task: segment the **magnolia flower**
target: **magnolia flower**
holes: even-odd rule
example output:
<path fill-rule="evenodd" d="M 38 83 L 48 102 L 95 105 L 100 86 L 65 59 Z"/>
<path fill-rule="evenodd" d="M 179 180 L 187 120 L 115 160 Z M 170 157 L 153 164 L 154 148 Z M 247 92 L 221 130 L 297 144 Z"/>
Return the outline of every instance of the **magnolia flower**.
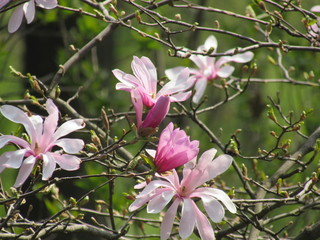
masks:
<path fill-rule="evenodd" d="M 0 107 L 0 111 L 2 115 L 12 121 L 23 125 L 30 138 L 30 142 L 12 135 L 6 135 L 0 136 L 0 149 L 8 143 L 12 143 L 22 148 L 14 151 L 6 152 L 0 156 L 0 173 L 6 168 L 20 168 L 14 187 L 21 186 L 30 174 L 37 160 L 42 160 L 43 164 L 42 175 L 42 180 L 47 180 L 52 176 L 57 164 L 63 169 L 69 171 L 77 170 L 81 161 L 78 157 L 68 154 L 74 154 L 79 152 L 83 148 L 84 142 L 80 139 L 60 138 L 72 132 L 84 128 L 84 121 L 80 119 L 76 119 L 65 122 L 58 129 L 57 127 L 59 112 L 51 99 L 48 99 L 46 103 L 46 109 L 49 114 L 44 120 L 39 116 L 35 115 L 30 117 L 24 112 L 18 108 L 13 106 L 7 105 Z M 53 152 L 51 151 L 54 146 L 60 146 L 67 154 L 63 154 L 60 152 Z"/>
<path fill-rule="evenodd" d="M 172 121 L 161 133 L 157 149 L 158 150 L 146 149 L 147 153 L 154 158 L 153 162 L 155 166 L 157 172 L 160 173 L 171 170 L 184 164 L 190 161 L 196 157 L 199 151 L 199 141 L 190 141 L 190 139 L 183 130 L 178 129 L 174 129 Z"/>
<path fill-rule="evenodd" d="M 143 57 L 139 58 L 135 56 L 134 57 L 131 65 L 134 75 L 128 74 L 118 69 L 112 71 L 115 76 L 120 82 L 116 84 L 116 90 L 122 90 L 127 91 L 131 93 L 134 90 L 138 91 L 141 97 L 143 104 L 149 108 L 154 106 L 159 99 L 163 96 L 170 96 L 170 102 L 177 102 L 184 101 L 191 96 L 191 91 L 185 92 L 187 89 L 191 88 L 194 83 L 195 79 L 194 77 L 189 77 L 190 73 L 188 68 L 182 69 L 176 77 L 172 79 L 157 93 L 157 72 L 155 67 L 148 57 Z"/>
<path fill-rule="evenodd" d="M 34 18 L 35 14 L 35 7 L 36 5 L 42 8 L 47 9 L 51 9 L 56 7 L 58 3 L 57 4 L 57 0 L 31 0 L 27 2 L 16 7 L 9 21 L 8 26 L 8 31 L 11 33 L 17 31 L 21 24 L 24 16 L 28 24 L 32 22 Z"/>
<path fill-rule="evenodd" d="M 309 27 L 309 33 L 314 37 L 315 37 L 319 36 L 320 32 L 320 24 L 319 19 L 317 19 L 317 23 L 315 23 L 310 26 Z M 317 6 L 313 6 L 310 10 L 312 12 L 320 12 L 320 5 L 315 5 Z"/>
<path fill-rule="evenodd" d="M 146 137 L 151 132 L 160 124 L 167 114 L 170 108 L 170 103 L 183 101 L 191 96 L 191 91 L 185 92 L 188 89 L 194 84 L 195 78 L 190 76 L 189 68 L 182 69 L 174 78 L 162 87 L 162 89 L 157 93 L 157 73 L 155 67 L 148 57 L 143 57 L 139 58 L 134 55 L 132 65 L 131 65 L 134 75 L 128 74 L 118 69 L 113 70 L 113 74 L 121 82 L 116 84 L 116 89 L 130 92 L 131 96 L 131 99 L 136 111 L 136 120 L 139 134 Z M 144 120 L 142 120 L 143 114 L 143 106 L 150 108 Z"/>
<path fill-rule="evenodd" d="M 196 226 L 202 240 L 210 240 L 215 239 L 214 232 L 210 223 L 206 216 L 200 210 L 193 199 L 201 199 L 205 210 L 212 221 L 219 222 L 224 218 L 225 211 L 221 203 L 232 213 L 236 213 L 236 207 L 226 193 L 221 190 L 209 187 L 198 187 L 201 185 L 227 170 L 232 162 L 232 157 L 228 155 L 221 155 L 217 158 L 212 160 L 216 153 L 216 149 L 210 149 L 202 154 L 197 163 L 195 159 L 186 163 L 183 172 L 183 177 L 180 183 L 176 170 L 173 170 L 173 174 L 166 176 L 157 176 L 161 179 L 151 181 L 137 197 L 135 201 L 129 206 L 129 211 L 135 211 L 146 203 L 148 203 L 147 208 L 148 213 L 160 213 L 166 205 L 173 199 L 173 202 L 167 211 L 161 224 L 161 240 L 168 239 L 171 233 L 175 216 L 179 205 L 182 204 L 179 232 L 182 239 L 186 238 L 190 236 Z"/>
<path fill-rule="evenodd" d="M 233 72 L 235 68 L 226 63 L 233 62 L 244 63 L 248 62 L 252 59 L 254 54 L 251 52 L 244 52 L 246 53 L 236 54 L 232 56 L 226 56 L 222 57 L 217 60 L 213 57 L 198 55 L 191 55 L 190 58 L 197 66 L 197 69 L 190 69 L 190 73 L 196 77 L 195 90 L 196 90 L 195 94 L 193 98 L 193 102 L 198 103 L 203 95 L 207 85 L 207 82 L 217 78 L 226 78 L 230 76 Z M 212 35 L 207 38 L 204 45 L 198 47 L 197 52 L 205 52 L 212 51 L 212 53 L 215 53 L 218 45 L 216 38 Z M 182 67 L 177 67 L 170 69 L 166 70 L 165 72 L 169 79 L 174 78 L 181 71 Z M 231 49 L 225 53 L 233 53 L 235 49 Z"/>

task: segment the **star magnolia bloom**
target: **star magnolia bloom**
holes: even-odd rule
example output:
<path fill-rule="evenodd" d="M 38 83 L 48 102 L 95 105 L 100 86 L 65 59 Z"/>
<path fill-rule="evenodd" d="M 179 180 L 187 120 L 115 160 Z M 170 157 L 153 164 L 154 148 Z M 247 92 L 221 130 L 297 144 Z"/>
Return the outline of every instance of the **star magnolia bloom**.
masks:
<path fill-rule="evenodd" d="M 0 9 L 4 7 L 4 6 L 10 2 L 10 0 L 2 0 L 0 3 Z"/>
<path fill-rule="evenodd" d="M 244 52 L 246 53 L 236 54 L 232 56 L 226 56 L 222 57 L 217 60 L 213 57 L 198 55 L 191 55 L 190 59 L 197 65 L 198 69 L 190 69 L 190 73 L 196 77 L 195 90 L 196 90 L 195 94 L 193 98 L 193 102 L 198 103 L 203 95 L 207 85 L 207 82 L 218 77 L 225 78 L 229 77 L 233 72 L 235 68 L 232 66 L 226 64 L 230 62 L 245 63 L 251 61 L 254 55 L 252 52 Z M 216 38 L 212 35 L 205 40 L 204 45 L 199 46 L 197 50 L 199 52 L 206 52 L 213 48 L 213 53 L 215 53 L 218 45 Z M 182 67 L 177 67 L 170 69 L 166 70 L 165 72 L 169 79 L 174 78 L 181 71 Z M 230 49 L 225 53 L 230 53 L 234 52 L 234 49 Z"/>
<path fill-rule="evenodd" d="M 0 111 L 2 115 L 12 121 L 23 125 L 30 138 L 30 143 L 23 139 L 10 135 L 6 135 L 0 136 L 0 148 L 9 143 L 16 144 L 22 148 L 14 151 L 6 152 L 0 156 L 0 173 L 6 168 L 20 168 L 14 187 L 21 186 L 30 174 L 37 160 L 43 160 L 42 180 L 47 180 L 52 176 L 57 164 L 63 169 L 69 171 L 78 170 L 81 161 L 77 156 L 68 155 L 77 153 L 83 148 L 84 143 L 81 139 L 61 138 L 62 137 L 85 126 L 84 121 L 80 119 L 76 119 L 65 122 L 58 129 L 57 127 L 59 112 L 51 99 L 48 99 L 46 103 L 46 109 L 49 114 L 44 121 L 40 116 L 36 115 L 30 117 L 24 112 L 18 108 L 13 106 L 7 105 L 0 107 Z M 67 154 L 62 154 L 58 152 L 51 152 L 51 149 L 55 146 L 60 146 Z"/>
<path fill-rule="evenodd" d="M 184 101 L 191 96 L 191 91 L 185 92 L 187 89 L 191 88 L 194 83 L 195 79 L 194 77 L 189 77 L 190 73 L 188 68 L 182 69 L 176 77 L 172 79 L 157 93 L 157 72 L 155 67 L 148 57 L 143 57 L 139 58 L 135 56 L 134 57 L 131 65 L 134 75 L 128 74 L 118 69 L 112 71 L 115 76 L 120 82 L 116 84 L 116 89 L 131 92 L 135 89 L 140 94 L 142 101 L 144 105 L 150 108 L 154 106 L 159 99 L 163 96 L 170 96 L 170 102 L 177 102 Z"/>
<path fill-rule="evenodd" d="M 180 181 L 175 169 L 172 175 L 164 176 L 157 176 L 161 179 L 151 181 L 137 197 L 135 201 L 129 206 L 129 211 L 134 211 L 148 202 L 147 209 L 148 213 L 160 213 L 166 205 L 173 199 L 173 203 L 169 207 L 161 224 L 161 240 L 168 239 L 171 233 L 175 216 L 179 205 L 182 204 L 179 232 L 182 239 L 190 237 L 196 225 L 202 240 L 209 240 L 215 239 L 214 232 L 210 223 L 206 216 L 202 213 L 196 204 L 193 199 L 201 199 L 205 210 L 212 221 L 219 222 L 223 219 L 225 212 L 221 202 L 232 213 L 236 213 L 236 207 L 226 193 L 218 189 L 207 187 L 198 187 L 208 181 L 227 170 L 232 162 L 232 157 L 228 155 L 221 155 L 217 158 L 212 160 L 216 152 L 214 148 L 203 153 L 199 159 L 197 165 L 195 159 L 185 164 L 183 172 L 183 179 Z"/>
<path fill-rule="evenodd" d="M 314 37 L 315 37 L 319 36 L 320 32 L 320 24 L 319 19 L 317 19 L 317 23 L 313 24 L 309 27 L 309 33 Z M 318 12 L 319 14 L 320 10 L 320 5 L 315 5 L 317 6 L 314 6 L 309 10 L 313 12 Z"/>
<path fill-rule="evenodd" d="M 21 24 L 24 16 L 28 24 L 32 22 L 34 18 L 35 14 L 35 7 L 36 5 L 42 8 L 46 9 L 50 9 L 54 8 L 58 5 L 57 0 L 31 0 L 27 2 L 16 7 L 9 21 L 8 26 L 8 31 L 11 33 L 17 31 Z"/>
<path fill-rule="evenodd" d="M 190 161 L 196 157 L 199 151 L 199 141 L 190 141 L 190 139 L 183 130 L 178 129 L 174 129 L 172 121 L 161 133 L 158 145 L 157 150 L 147 149 L 146 150 L 154 159 L 153 161 L 157 172 L 160 173 L 171 170 L 184 164 Z"/>

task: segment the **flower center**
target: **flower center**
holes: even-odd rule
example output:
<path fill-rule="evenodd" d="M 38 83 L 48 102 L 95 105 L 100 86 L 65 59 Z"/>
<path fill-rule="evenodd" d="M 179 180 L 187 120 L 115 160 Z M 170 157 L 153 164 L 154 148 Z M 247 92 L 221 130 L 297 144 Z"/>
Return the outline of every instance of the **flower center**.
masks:
<path fill-rule="evenodd" d="M 41 147 L 39 147 L 38 143 L 35 143 L 34 154 L 37 156 L 42 153 L 42 151 Z"/>

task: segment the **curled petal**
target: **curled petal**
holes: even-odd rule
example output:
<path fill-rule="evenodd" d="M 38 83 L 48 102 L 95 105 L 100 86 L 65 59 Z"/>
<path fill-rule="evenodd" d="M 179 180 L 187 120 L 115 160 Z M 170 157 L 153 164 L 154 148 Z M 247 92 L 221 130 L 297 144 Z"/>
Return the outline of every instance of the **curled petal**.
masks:
<path fill-rule="evenodd" d="M 142 123 L 143 108 L 143 104 L 141 96 L 138 90 L 136 89 L 132 91 L 131 92 L 131 99 L 135 109 L 136 113 L 136 118 L 137 126 L 139 129 Z"/>
<path fill-rule="evenodd" d="M 14 185 L 14 187 L 18 187 L 22 185 L 26 180 L 30 174 L 34 166 L 36 159 L 33 155 L 30 156 L 24 160 L 20 168 L 16 181 Z"/>
<path fill-rule="evenodd" d="M 165 215 L 165 216 L 161 224 L 161 229 L 160 233 L 161 237 L 161 240 L 165 240 L 169 238 L 170 236 L 173 225 L 174 219 L 176 215 L 177 209 L 181 201 L 178 197 L 172 204 L 169 208 Z"/>
<path fill-rule="evenodd" d="M 43 125 L 43 132 L 42 141 L 46 142 L 41 144 L 44 146 L 49 144 L 48 143 L 53 139 L 51 139 L 53 134 L 57 127 L 59 116 L 59 111 L 58 109 L 51 99 L 48 99 L 46 103 L 46 109 L 49 114 L 46 118 Z"/>
<path fill-rule="evenodd" d="M 236 213 L 236 206 L 225 192 L 221 190 L 213 188 L 209 188 L 205 187 L 207 188 L 199 188 L 195 191 L 194 192 L 195 195 L 199 193 L 202 195 L 205 194 L 213 197 L 217 199 L 223 203 L 228 210 L 232 213 Z"/>
<path fill-rule="evenodd" d="M 224 208 L 222 206 L 216 199 L 209 195 L 203 194 L 195 194 L 192 196 L 199 197 L 200 197 L 203 203 L 205 209 L 208 215 L 212 220 L 213 221 L 219 223 L 217 222 L 221 222 L 225 214 Z"/>
<path fill-rule="evenodd" d="M 55 142 L 54 141 L 54 145 L 60 146 L 66 152 L 71 154 L 75 154 L 82 150 L 84 146 L 84 141 L 80 139 L 63 138 L 61 139 L 60 139 Z"/>
<path fill-rule="evenodd" d="M 148 195 L 153 192 L 156 188 L 161 187 L 173 188 L 172 187 L 172 186 L 169 182 L 161 180 L 153 180 L 155 181 L 151 181 L 137 197 L 137 198 L 141 198 L 146 196 L 147 195 Z"/>
<path fill-rule="evenodd" d="M 57 140 L 58 139 L 61 137 L 66 135 L 77 130 L 84 128 L 85 126 L 84 120 L 80 119 L 75 119 L 68 121 L 62 124 L 57 130 L 54 134 L 54 135 L 53 139 Z"/>
<path fill-rule="evenodd" d="M 9 135 L 2 135 L 4 136 L 0 136 L 0 149 L 4 146 L 9 143 L 13 143 L 18 145 L 24 148 L 30 148 L 30 144 L 26 141 L 23 139 L 19 138 L 15 136 Z"/>
<path fill-rule="evenodd" d="M 203 46 L 202 47 L 201 46 L 199 50 L 204 50 L 208 51 L 210 48 L 214 48 L 214 51 L 213 52 L 215 53 L 218 46 L 218 43 L 216 38 L 212 35 L 210 35 L 206 40 Z"/>

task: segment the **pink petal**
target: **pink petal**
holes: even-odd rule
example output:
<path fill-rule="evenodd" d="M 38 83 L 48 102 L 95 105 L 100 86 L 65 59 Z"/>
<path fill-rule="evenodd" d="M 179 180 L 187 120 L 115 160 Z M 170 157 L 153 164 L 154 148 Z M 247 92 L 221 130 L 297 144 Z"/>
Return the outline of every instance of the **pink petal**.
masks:
<path fill-rule="evenodd" d="M 45 153 L 47 154 L 43 154 L 43 173 L 42 180 L 48 180 L 52 175 L 56 167 L 56 161 L 54 157 L 55 156 L 49 153 Z"/>
<path fill-rule="evenodd" d="M 159 126 L 159 125 L 163 120 L 166 116 L 169 110 L 170 106 L 170 98 L 167 96 L 161 96 L 153 107 L 148 113 L 145 119 L 141 125 L 140 128 L 155 128 Z"/>
<path fill-rule="evenodd" d="M 200 101 L 205 91 L 207 84 L 207 78 L 201 78 L 197 79 L 197 80 L 195 84 L 195 93 L 192 100 L 193 100 L 194 103 L 198 104 Z"/>
<path fill-rule="evenodd" d="M 74 119 L 66 122 L 61 125 L 54 134 L 54 138 L 55 140 L 59 139 L 59 138 L 77 130 L 84 128 L 85 126 L 84 120 L 80 119 Z"/>
<path fill-rule="evenodd" d="M 188 198 L 184 198 L 183 200 L 183 204 L 181 217 L 179 229 L 179 235 L 184 239 L 189 237 L 192 233 L 194 229 L 195 223 L 195 214 L 194 209 L 192 203 L 193 202 L 192 200 Z"/>
<path fill-rule="evenodd" d="M 66 153 L 75 154 L 82 150 L 84 146 L 84 141 L 80 139 L 79 139 L 64 138 L 60 139 L 55 142 L 54 141 L 54 145 L 60 146 Z"/>
<path fill-rule="evenodd" d="M 21 24 L 23 19 L 24 14 L 23 9 L 23 5 L 21 5 L 17 7 L 16 8 L 12 14 L 9 21 L 8 25 L 8 29 L 9 33 L 13 33 L 17 31 Z"/>
<path fill-rule="evenodd" d="M 173 187 L 169 182 L 161 180 L 155 180 L 151 181 L 137 197 L 138 198 L 142 198 L 151 193 L 157 188 L 160 187 L 165 187 L 174 189 L 173 188 Z"/>
<path fill-rule="evenodd" d="M 32 171 L 33 168 L 35 163 L 36 159 L 34 156 L 30 156 L 24 160 L 20 168 L 16 181 L 14 185 L 14 187 L 18 187 L 22 185 L 28 177 Z"/>
<path fill-rule="evenodd" d="M 165 206 L 169 203 L 175 194 L 175 191 L 174 191 L 170 189 L 166 191 L 165 191 L 161 194 L 158 195 L 149 201 L 147 208 L 147 212 L 150 213 L 158 213 L 162 211 Z"/>
<path fill-rule="evenodd" d="M 192 196 L 199 197 L 200 197 L 203 203 L 205 209 L 208 215 L 212 220 L 213 221 L 218 223 L 221 222 L 225 214 L 224 208 L 222 206 L 216 199 L 211 196 L 204 193 L 199 193 L 201 194 L 195 194 Z"/>
<path fill-rule="evenodd" d="M 32 1 L 26 2 L 27 3 L 23 4 L 23 8 L 24 14 L 28 24 L 32 22 L 34 18 L 35 14 L 35 5 L 34 0 L 30 0 Z"/>
<path fill-rule="evenodd" d="M 35 135 L 31 142 L 32 142 L 32 146 L 34 147 L 34 144 L 37 143 L 41 145 L 44 143 L 41 140 L 42 135 L 43 131 L 43 118 L 38 115 L 34 115 L 30 117 L 29 116 L 30 122 L 31 120 L 33 126 L 35 130 Z"/>
<path fill-rule="evenodd" d="M 139 86 L 139 81 L 137 78 L 130 74 L 128 74 L 118 69 L 116 69 L 112 71 L 114 75 L 121 83 L 119 83 L 116 85 L 116 89 L 119 90 L 124 90 L 129 91 L 133 89 L 134 88 Z"/>
<path fill-rule="evenodd" d="M 315 5 L 317 6 L 313 6 L 310 10 L 310 11 L 315 12 L 320 12 L 320 5 Z"/>
<path fill-rule="evenodd" d="M 237 55 L 221 57 L 216 63 L 216 68 L 218 68 L 219 69 L 222 65 L 227 63 L 230 62 L 245 63 L 251 61 L 254 56 L 253 52 L 244 52 L 246 53 L 235 54 Z M 234 52 L 234 49 L 231 49 L 226 52 Z"/>
<path fill-rule="evenodd" d="M 48 99 L 46 103 L 46 109 L 49 114 L 46 118 L 44 122 L 44 126 L 42 140 L 42 146 L 47 146 L 52 140 L 55 129 L 56 130 L 58 122 L 59 116 L 59 111 L 58 109 L 51 99 Z"/>
<path fill-rule="evenodd" d="M 9 135 L 2 135 L 4 136 L 0 136 L 0 149 L 4 146 L 9 143 L 13 143 L 18 145 L 24 148 L 26 148 L 30 149 L 30 144 L 26 141 L 23 139 L 19 138 L 15 136 Z"/>
<path fill-rule="evenodd" d="M 217 75 L 222 78 L 226 78 L 230 76 L 233 72 L 236 69 L 233 66 L 227 65 L 222 67 L 217 71 Z"/>
<path fill-rule="evenodd" d="M 2 165 L 6 168 L 19 168 L 21 165 L 24 158 L 25 154 L 27 151 L 26 149 L 19 149 L 19 150 L 7 152 L 6 152 L 2 155 L 8 160 Z"/>
<path fill-rule="evenodd" d="M 136 113 L 136 120 L 137 124 L 136 124 L 139 129 L 142 123 L 143 108 L 143 104 L 140 93 L 139 92 L 137 89 L 131 91 L 131 100 L 134 106 Z"/>
<path fill-rule="evenodd" d="M 222 202 L 231 213 L 236 213 L 236 207 L 235 205 L 229 197 L 224 191 L 218 189 L 205 187 L 206 188 L 199 188 L 197 189 L 193 192 L 194 196 L 199 196 L 198 192 L 199 193 L 203 196 L 203 194 L 211 196 L 217 199 Z"/>
<path fill-rule="evenodd" d="M 3 116 L 12 121 L 16 123 L 23 124 L 27 132 L 31 139 L 31 142 L 35 142 L 35 139 L 37 139 L 37 135 L 33 123 L 26 113 L 23 112 L 23 111 L 16 107 L 8 105 L 2 105 L 4 106 L 0 107 L 0 111 L 3 115 Z"/>
<path fill-rule="evenodd" d="M 55 160 L 56 163 L 63 169 L 69 171 L 74 171 L 79 169 L 81 161 L 81 159 L 80 159 L 76 156 L 66 154 L 62 154 L 62 155 L 55 153 L 51 153 L 49 152 L 45 154 L 47 155 L 50 154 Z"/>
<path fill-rule="evenodd" d="M 177 67 L 173 68 L 165 70 L 165 74 L 168 78 L 170 80 L 174 80 L 178 78 L 178 76 L 185 67 Z"/>
<path fill-rule="evenodd" d="M 35 0 L 38 6 L 42 8 L 49 9 L 55 8 L 58 5 L 57 0 Z"/>
<path fill-rule="evenodd" d="M 190 91 L 186 92 L 181 92 L 170 96 L 170 101 L 173 102 L 181 102 L 186 100 L 190 98 L 192 94 L 192 92 Z"/>
<path fill-rule="evenodd" d="M 165 215 L 161 224 L 161 229 L 160 233 L 161 237 L 161 240 L 165 240 L 169 238 L 170 236 L 173 225 L 174 219 L 176 215 L 177 209 L 181 201 L 179 198 L 176 198 L 172 205 L 169 208 Z"/>
<path fill-rule="evenodd" d="M 10 0 L 2 0 L 0 3 L 0 9 L 4 7 L 6 4 L 10 2 Z"/>
<path fill-rule="evenodd" d="M 214 240 L 215 238 L 214 232 L 210 223 L 206 216 L 201 212 L 193 201 L 192 200 L 192 204 L 195 212 L 196 221 L 196 225 L 199 232 L 200 236 L 202 240 Z"/>

